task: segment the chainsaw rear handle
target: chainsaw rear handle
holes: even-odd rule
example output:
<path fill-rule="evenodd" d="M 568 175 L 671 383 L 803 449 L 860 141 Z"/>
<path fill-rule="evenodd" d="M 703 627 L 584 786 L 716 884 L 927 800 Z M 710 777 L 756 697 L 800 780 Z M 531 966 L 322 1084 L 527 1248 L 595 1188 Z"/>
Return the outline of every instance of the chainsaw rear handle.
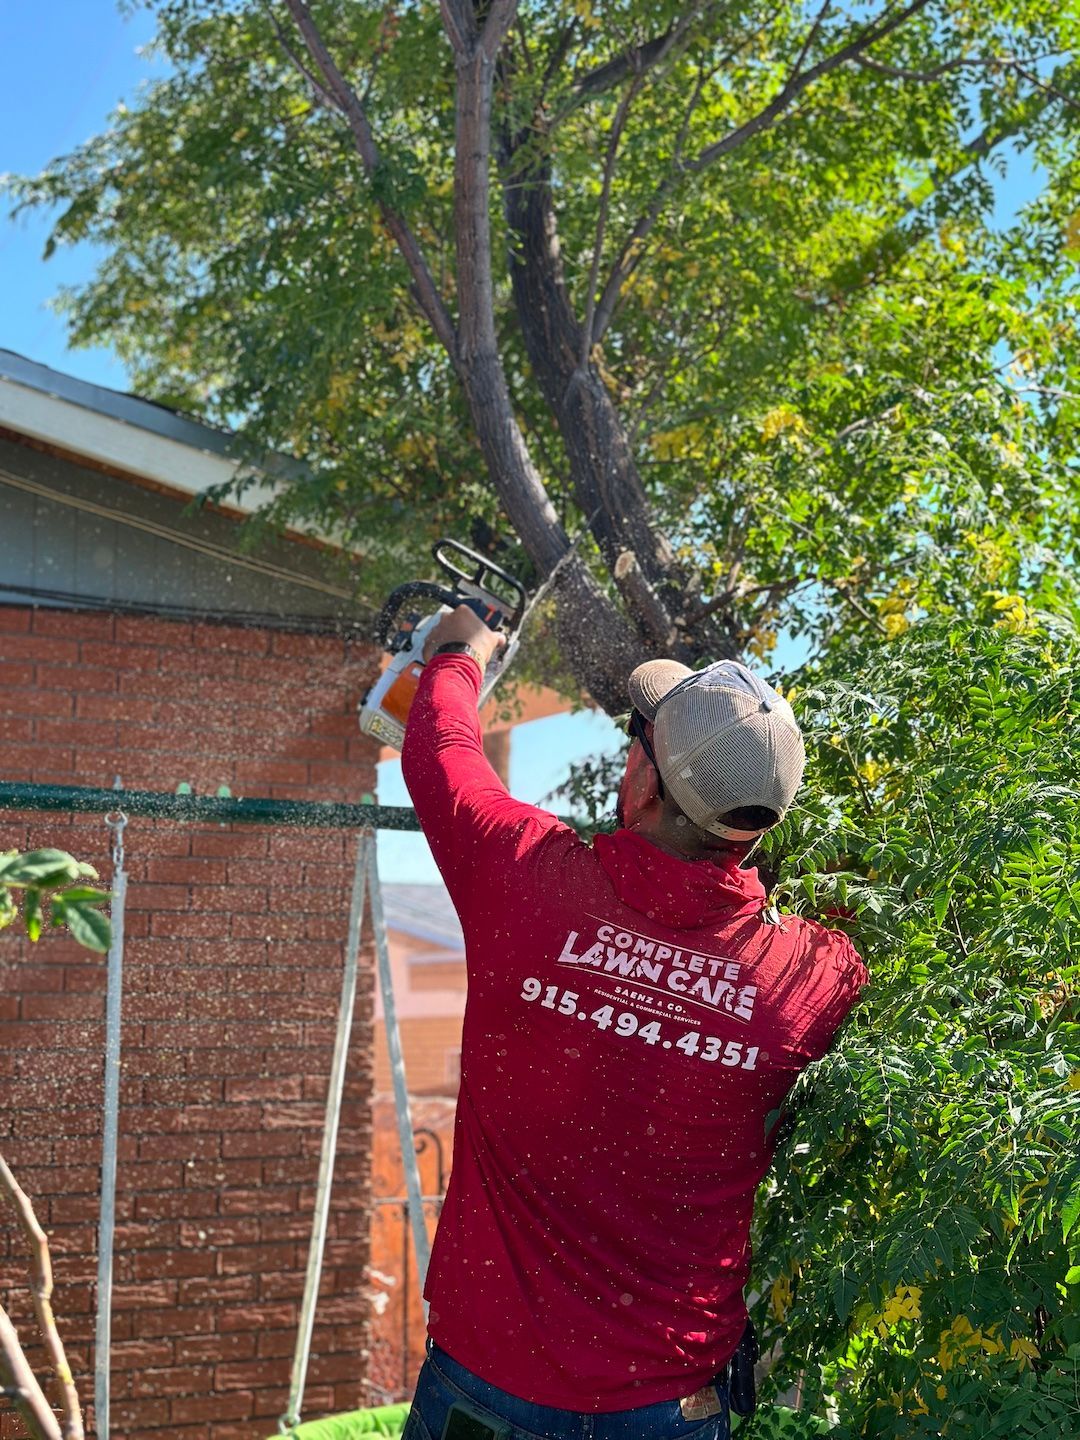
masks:
<path fill-rule="evenodd" d="M 455 539 L 443 537 L 432 546 L 433 557 L 445 572 L 488 593 L 506 605 L 510 630 L 516 629 L 522 618 L 527 600 L 526 590 L 519 580 L 494 562 Z M 498 588 L 490 584 L 490 579 L 497 579 L 511 590 L 516 598 L 511 610 L 506 597 L 500 595 Z M 471 569 L 463 568 L 452 556 L 460 556 L 470 563 Z"/>

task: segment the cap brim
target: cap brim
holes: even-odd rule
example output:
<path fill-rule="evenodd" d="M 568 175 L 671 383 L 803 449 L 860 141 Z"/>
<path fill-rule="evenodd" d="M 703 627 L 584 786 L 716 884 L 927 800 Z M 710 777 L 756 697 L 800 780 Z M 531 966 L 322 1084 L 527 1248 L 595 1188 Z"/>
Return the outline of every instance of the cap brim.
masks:
<path fill-rule="evenodd" d="M 667 693 L 677 684 L 693 673 L 690 667 L 670 659 L 659 659 L 639 665 L 628 677 L 627 685 L 632 705 L 650 721 L 654 719 L 658 705 Z"/>

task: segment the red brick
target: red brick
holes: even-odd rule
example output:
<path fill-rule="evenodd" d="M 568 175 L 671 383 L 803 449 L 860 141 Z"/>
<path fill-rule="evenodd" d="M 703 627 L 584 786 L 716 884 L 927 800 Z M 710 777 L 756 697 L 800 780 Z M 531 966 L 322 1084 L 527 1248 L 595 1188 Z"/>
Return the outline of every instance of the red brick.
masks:
<path fill-rule="evenodd" d="M 310 863 L 316 861 L 342 863 L 347 853 L 350 860 L 354 858 L 355 842 L 353 838 L 340 831 L 308 830 L 298 829 L 278 830 L 270 835 L 270 853 L 273 858 Z"/>
<path fill-rule="evenodd" d="M 308 762 L 301 760 L 268 759 L 264 760 L 239 762 L 236 767 L 237 784 L 252 790 L 264 791 L 264 787 L 279 784 L 306 786 L 308 781 Z M 274 742 L 272 749 L 276 753 L 279 746 Z"/>
<path fill-rule="evenodd" d="M 118 643 L 149 644 L 174 648 L 186 648 L 191 644 L 192 627 L 190 622 L 152 617 L 128 617 L 118 616 L 116 620 L 115 638 Z"/>
<path fill-rule="evenodd" d="M 122 721 L 127 723 L 150 722 L 154 720 L 157 707 L 153 700 L 113 693 L 79 693 L 76 697 L 76 714 L 81 719 L 101 721 Z"/>
<path fill-rule="evenodd" d="M 130 1270 L 136 1280 L 143 1280 L 157 1276 L 178 1277 L 215 1274 L 218 1260 L 214 1254 L 188 1250 L 157 1250 L 133 1253 L 130 1257 Z"/>
<path fill-rule="evenodd" d="M 296 1212 L 299 1201 L 298 1189 L 274 1188 L 260 1188 L 259 1190 L 247 1191 L 236 1189 L 220 1195 L 220 1208 L 223 1213 L 249 1214 L 253 1212 L 263 1216 L 276 1213 L 287 1214 Z"/>
<path fill-rule="evenodd" d="M 25 1021 L 44 1020 L 92 1020 L 104 1018 L 105 1000 L 103 995 L 62 993 L 64 994 L 27 994 L 23 996 L 22 1017 Z"/>
<path fill-rule="evenodd" d="M 19 607 L 3 604 L 0 608 L 0 631 L 26 631 L 30 630 L 31 610 L 25 607 Z"/>
<path fill-rule="evenodd" d="M 261 1122 L 260 1106 L 253 1104 L 244 1105 L 232 1103 L 223 1105 L 186 1105 L 180 1116 L 179 1127 L 182 1132 L 214 1132 L 236 1130 L 250 1130 Z"/>
<path fill-rule="evenodd" d="M 219 912 L 205 912 L 170 911 L 163 913 L 155 913 L 150 916 L 150 934 L 156 938 L 167 938 L 178 939 L 223 937 L 225 933 L 225 923 Z"/>
<path fill-rule="evenodd" d="M 281 1073 L 257 1078 L 235 1079 L 227 1079 L 225 1083 L 225 1092 L 226 1100 L 232 1102 L 275 1100 L 300 1100 L 302 1091 L 302 1082 L 299 1076 Z"/>
<path fill-rule="evenodd" d="M 111 1367 L 115 1370 L 142 1369 L 148 1367 L 170 1365 L 174 1358 L 174 1344 L 172 1340 L 163 1338 L 155 1341 L 139 1340 L 113 1342 L 110 1352 Z"/>
<path fill-rule="evenodd" d="M 39 743 L 53 746 L 71 743 L 89 747 L 111 749 L 116 745 L 117 729 L 116 723 L 78 719 L 52 719 L 41 717 L 36 722 L 36 737 Z"/>
<path fill-rule="evenodd" d="M 230 920 L 230 934 L 237 939 L 261 939 L 265 940 L 284 939 L 301 942 L 304 938 L 306 917 L 301 913 L 290 915 L 279 915 L 248 913 L 236 913 Z M 188 919 L 197 919 L 221 926 L 220 917 L 210 913 L 184 917 Z"/>
<path fill-rule="evenodd" d="M 12 661 L 2 658 L 3 645 L 0 641 L 0 688 L 4 693 L 20 687 L 31 687 L 34 682 L 34 667 L 30 661 Z"/>
<path fill-rule="evenodd" d="M 104 969 L 97 969 L 87 966 L 78 967 L 64 966 L 64 988 L 69 994 L 88 995 L 104 995 L 107 988 L 107 975 Z"/>
<path fill-rule="evenodd" d="M 218 1328 L 223 1333 L 238 1331 L 248 1332 L 279 1327 L 292 1327 L 296 1323 L 298 1311 L 296 1304 L 287 1301 L 242 1307 L 233 1307 L 222 1312 Z"/>
<path fill-rule="evenodd" d="M 254 1398 L 250 1391 L 240 1391 L 231 1394 L 184 1398 L 171 1401 L 170 1419 L 177 1422 L 192 1421 L 237 1420 L 251 1417 Z M 285 1382 L 278 1380 L 284 1391 Z"/>
<path fill-rule="evenodd" d="M 127 1426 L 136 1427 L 136 1433 L 140 1434 L 147 1429 L 163 1426 L 169 1422 L 169 1402 L 162 1400 L 158 1401 L 142 1399 L 138 1401 L 127 1400 L 110 1406 L 110 1429 Z"/>
<path fill-rule="evenodd" d="M 182 1159 L 186 1161 L 194 1159 L 205 1160 L 218 1158 L 222 1154 L 221 1138 L 216 1135 L 184 1135 L 167 1134 L 154 1136 L 142 1136 L 138 1142 L 140 1160 Z"/>
<path fill-rule="evenodd" d="M 95 639 L 112 639 L 114 631 L 114 617 L 111 613 L 95 612 L 77 612 L 70 610 L 46 608 L 37 608 L 33 613 L 31 628 L 35 634 Z"/>
<path fill-rule="evenodd" d="M 185 1125 L 184 1116 L 189 1108 L 216 1103 L 221 1100 L 223 1088 L 221 1080 L 214 1075 L 183 1078 L 166 1078 L 149 1081 L 143 1086 L 142 1100 L 154 1109 L 157 1114 L 170 1117 L 170 1128 L 178 1130 Z M 198 1054 L 192 1057 L 193 1066 L 198 1064 Z M 147 1128 L 167 1128 L 163 1124 L 157 1127 L 148 1124 Z M 207 1030 L 212 1027 L 196 1027 Z"/>
<path fill-rule="evenodd" d="M 211 1192 L 201 1192 L 186 1190 L 169 1192 L 135 1195 L 134 1200 L 135 1215 L 140 1221 L 166 1218 L 195 1219 L 216 1214 L 218 1209 L 218 1197 Z"/>
<path fill-rule="evenodd" d="M 164 676 L 176 676 L 181 682 L 172 693 L 177 700 L 190 699 L 193 694 L 217 703 L 229 701 L 248 706 L 257 705 L 262 698 L 248 686 L 236 686 L 234 678 L 237 672 L 237 657 L 234 652 L 201 650 L 195 666 L 191 650 L 160 650 L 160 669 Z"/>
<path fill-rule="evenodd" d="M 159 883 L 190 885 L 221 884 L 226 883 L 228 866 L 224 859 L 216 860 L 197 858 L 189 856 L 182 858 L 153 859 L 147 865 L 147 879 Z M 138 895 L 139 903 L 144 902 L 141 890 Z"/>
<path fill-rule="evenodd" d="M 275 1134 L 257 1132 L 253 1133 L 228 1134 L 222 1137 L 222 1154 L 227 1157 L 254 1157 L 298 1155 L 301 1149 L 299 1135 L 288 1132 L 280 1132 Z"/>
<path fill-rule="evenodd" d="M 55 994 L 63 989 L 63 978 L 66 967 L 47 959 L 44 954 L 41 960 L 25 960 L 20 958 L 16 976 L 20 994 Z"/>
<path fill-rule="evenodd" d="M 111 667 L 98 667 L 82 664 L 77 667 L 45 664 L 37 664 L 36 669 L 36 684 L 39 689 L 62 690 L 77 690 L 80 695 L 88 691 L 101 692 L 115 691 L 117 687 L 117 671 Z"/>
<path fill-rule="evenodd" d="M 4 774 L 9 778 L 16 772 L 28 772 L 44 783 L 63 783 L 63 777 L 71 783 L 72 750 L 59 750 L 49 746 L 36 746 L 32 744 L 5 744 L 4 749 Z M 56 780 L 48 780 L 49 775 L 56 775 Z"/>
<path fill-rule="evenodd" d="M 218 1311 L 236 1304 L 247 1304 L 255 1299 L 257 1291 L 256 1279 L 252 1274 L 231 1276 L 194 1277 L 181 1280 L 179 1287 L 179 1300 L 182 1305 L 210 1305 Z"/>
<path fill-rule="evenodd" d="M 279 1361 L 273 1358 L 258 1358 L 247 1361 L 222 1363 L 216 1366 L 214 1372 L 214 1389 L 230 1391 L 240 1387 L 265 1388 L 282 1385 L 282 1367 Z"/>
<path fill-rule="evenodd" d="M 177 1362 L 207 1362 L 214 1363 L 251 1358 L 255 1353 L 257 1336 L 252 1333 L 237 1332 L 229 1334 L 215 1334 L 202 1337 L 178 1337 L 175 1346 Z"/>
<path fill-rule="evenodd" d="M 193 832 L 191 836 L 192 854 L 199 856 L 251 857 L 267 855 L 271 831 L 246 827 L 227 831 L 223 828 L 216 831 Z"/>
<path fill-rule="evenodd" d="M 259 1294 L 262 1301 L 269 1302 L 300 1298 L 304 1287 L 304 1277 L 298 1269 L 292 1268 L 285 1272 L 266 1272 L 259 1275 Z"/>
<path fill-rule="evenodd" d="M 149 672 L 157 670 L 160 652 L 157 648 L 147 645 L 104 643 L 84 640 L 81 645 L 81 658 L 87 664 L 111 667 L 120 672 L 134 670 Z M 57 655 L 48 658 L 68 658 Z"/>
<path fill-rule="evenodd" d="M 192 888 L 191 903 L 193 911 L 219 914 L 248 913 L 265 911 L 267 904 L 267 891 L 260 887 L 228 885 L 197 885 Z"/>
<path fill-rule="evenodd" d="M 149 1310 L 141 1317 L 136 1317 L 140 1334 L 147 1339 L 162 1336 L 175 1337 L 181 1335 L 207 1334 L 215 1330 L 213 1309 L 205 1305 L 194 1307 L 178 1307 L 172 1298 L 164 1308 Z M 173 1286 L 176 1281 L 169 1281 Z"/>
<path fill-rule="evenodd" d="M 265 629 L 195 623 L 193 630 L 193 641 L 198 650 L 231 651 L 255 655 L 265 655 L 270 647 L 270 636 Z"/>
<path fill-rule="evenodd" d="M 182 1222 L 179 1228 L 179 1242 L 183 1247 L 193 1249 L 217 1249 L 228 1246 L 253 1245 L 259 1241 L 259 1221 L 253 1217 L 236 1217 L 232 1218 L 209 1219 L 199 1222 Z"/>
<path fill-rule="evenodd" d="M 250 1186 L 258 1183 L 261 1177 L 261 1164 L 256 1160 L 239 1160 L 231 1159 L 227 1161 L 198 1161 L 185 1167 L 185 1185 L 191 1188 L 211 1188 L 217 1190 L 226 1190 L 236 1186 Z"/>
<path fill-rule="evenodd" d="M 259 1218 L 260 1239 L 267 1242 L 287 1240 L 303 1241 L 305 1249 L 310 1237 L 312 1225 L 310 1214 L 274 1215 L 264 1214 Z M 367 1233 L 366 1226 L 370 1223 L 368 1215 L 363 1215 L 364 1227 L 363 1235 Z"/>
<path fill-rule="evenodd" d="M 28 744 L 33 738 L 33 723 L 30 719 L 17 716 L 0 716 L 0 741 Z"/>
<path fill-rule="evenodd" d="M 74 664 L 79 658 L 79 641 L 48 636 L 26 634 L 5 635 L 2 645 L 3 657 L 8 660 L 27 659 L 33 661 L 42 661 L 55 664 L 66 663 Z"/>
<path fill-rule="evenodd" d="M 121 1311 L 125 1310 L 158 1309 L 174 1307 L 176 1298 L 176 1281 L 161 1279 L 156 1281 L 147 1281 L 140 1284 L 119 1284 L 114 1286 L 113 1295 L 114 1308 Z M 167 1326 L 166 1329 L 157 1333 L 170 1334 Z M 182 1328 L 178 1324 L 176 1333 L 182 1333 Z"/>
<path fill-rule="evenodd" d="M 208 1365 L 191 1365 L 187 1366 L 172 1366 L 166 1369 L 146 1369 L 133 1378 L 131 1392 L 134 1397 L 149 1396 L 188 1396 L 205 1394 L 213 1386 L 213 1372 Z"/>

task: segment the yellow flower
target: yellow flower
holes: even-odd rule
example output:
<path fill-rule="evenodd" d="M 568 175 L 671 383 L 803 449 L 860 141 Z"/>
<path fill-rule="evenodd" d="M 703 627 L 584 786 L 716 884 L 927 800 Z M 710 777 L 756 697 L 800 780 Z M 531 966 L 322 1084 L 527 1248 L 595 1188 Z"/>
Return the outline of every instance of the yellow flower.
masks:
<path fill-rule="evenodd" d="M 800 414 L 787 405 L 781 405 L 768 412 L 761 421 L 760 432 L 762 440 L 768 443 L 774 440 L 786 432 L 790 432 L 791 438 L 796 441 L 808 432 L 807 424 Z"/>
<path fill-rule="evenodd" d="M 909 628 L 909 622 L 903 613 L 890 613 L 885 615 L 883 622 L 884 630 L 887 638 L 891 640 L 904 633 Z"/>

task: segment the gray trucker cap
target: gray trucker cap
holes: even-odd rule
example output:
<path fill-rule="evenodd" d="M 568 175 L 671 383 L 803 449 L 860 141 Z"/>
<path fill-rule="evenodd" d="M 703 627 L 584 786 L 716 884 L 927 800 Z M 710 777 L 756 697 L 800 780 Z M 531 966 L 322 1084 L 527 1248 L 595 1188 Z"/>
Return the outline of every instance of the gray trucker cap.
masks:
<path fill-rule="evenodd" d="M 779 693 L 738 661 L 723 660 L 696 672 L 674 660 L 659 659 L 635 668 L 627 683 L 633 705 L 654 724 L 653 743 L 658 771 L 674 801 L 693 824 L 724 839 L 754 840 L 770 826 L 745 831 L 720 823 L 719 817 L 743 807 L 764 807 L 782 818 L 800 786 L 806 759 L 802 736 L 790 705 Z"/>

